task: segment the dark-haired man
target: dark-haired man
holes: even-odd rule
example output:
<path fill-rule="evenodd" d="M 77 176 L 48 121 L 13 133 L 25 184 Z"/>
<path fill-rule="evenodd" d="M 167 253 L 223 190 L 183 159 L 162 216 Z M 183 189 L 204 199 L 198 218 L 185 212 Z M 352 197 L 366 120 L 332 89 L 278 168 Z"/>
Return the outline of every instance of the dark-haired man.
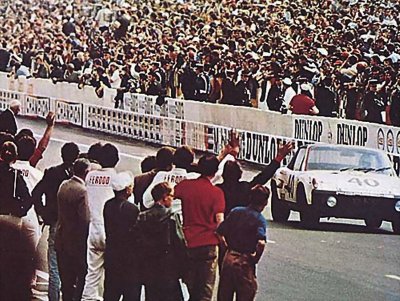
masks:
<path fill-rule="evenodd" d="M 181 199 L 182 205 L 184 232 L 188 247 L 188 272 L 185 280 L 192 300 L 200 300 L 204 301 L 211 300 L 215 283 L 217 263 L 219 239 L 215 233 L 216 228 L 223 220 L 225 208 L 225 201 L 223 191 L 219 188 L 212 185 L 211 180 L 214 177 L 220 163 L 216 156 L 208 154 L 200 158 L 198 165 L 201 176 L 197 179 L 187 179 L 180 182 L 175 188 L 175 198 Z"/>
<path fill-rule="evenodd" d="M 182 245 L 177 233 L 177 227 L 176 223 L 179 222 L 179 216 L 171 210 L 174 195 L 174 191 L 170 184 L 165 181 L 154 186 L 151 191 L 155 204 L 151 209 L 141 213 L 138 220 L 138 229 L 141 233 L 142 240 L 140 240 L 138 247 L 140 251 L 142 260 L 145 264 L 143 266 L 143 280 L 145 284 L 146 292 L 146 300 L 159 301 L 179 301 L 183 300 L 182 292 L 179 281 L 180 273 L 180 268 L 184 261 L 182 255 Z"/>
<path fill-rule="evenodd" d="M 89 223 L 89 218 L 88 196 L 85 184 L 85 178 L 90 169 L 90 161 L 86 159 L 77 159 L 73 165 L 73 172 L 74 174 L 72 178 L 63 182 L 60 187 L 57 195 L 58 203 L 58 218 L 55 243 L 57 258 L 61 281 L 62 300 L 69 301 L 80 300 L 84 286 L 85 276 L 87 272 L 86 254 Z"/>
<path fill-rule="evenodd" d="M 250 191 L 250 204 L 246 207 L 237 207 L 232 210 L 225 221 L 221 223 L 216 232 L 222 236 L 228 249 L 223 261 L 218 291 L 218 301 L 232 301 L 235 293 L 238 300 L 254 300 L 257 290 L 257 283 L 255 273 L 255 266 L 262 256 L 266 242 L 266 229 L 267 223 L 265 218 L 261 213 L 268 204 L 269 190 L 261 185 L 257 185 Z"/>
<path fill-rule="evenodd" d="M 115 301 L 120 300 L 121 296 L 126 300 L 140 300 L 141 286 L 139 279 L 140 261 L 137 257 L 137 248 L 135 236 L 132 231 L 133 228 L 136 223 L 139 212 L 138 208 L 133 204 L 128 201 L 133 191 L 133 176 L 128 172 L 122 172 L 115 175 L 112 179 L 111 185 L 115 195 L 114 197 L 106 202 L 103 213 L 106 237 L 105 262 L 105 274 L 104 297 L 104 301 Z"/>
<path fill-rule="evenodd" d="M 74 143 L 70 142 L 63 145 L 61 152 L 63 163 L 45 170 L 42 180 L 37 184 L 32 193 L 32 197 L 36 209 L 43 219 L 44 223 L 49 226 L 48 251 L 49 286 L 48 291 L 49 301 L 58 301 L 60 297 L 60 284 L 57 261 L 56 253 L 54 245 L 56 225 L 58 218 L 58 213 L 57 192 L 62 182 L 72 177 L 72 165 L 79 155 L 79 147 Z M 41 201 L 43 195 L 45 195 L 45 206 Z"/>
<path fill-rule="evenodd" d="M 4 111 L 0 114 L 0 132 L 6 132 L 11 134 L 14 135 L 17 133 L 17 126 L 16 117 L 19 113 L 21 108 L 21 104 L 20 101 L 16 100 L 12 100 L 9 105 L 9 108 Z"/>
<path fill-rule="evenodd" d="M 101 300 L 100 283 L 104 270 L 105 233 L 103 211 L 104 205 L 106 201 L 114 197 L 114 193 L 111 185 L 112 179 L 116 174 L 115 167 L 119 160 L 119 154 L 118 149 L 113 145 L 107 142 L 101 149 L 98 159 L 102 168 L 98 170 L 93 170 L 89 172 L 86 178 L 86 182 L 88 193 L 88 200 L 90 212 L 90 223 L 88 241 L 88 271 L 85 282 L 85 286 L 81 300 Z"/>

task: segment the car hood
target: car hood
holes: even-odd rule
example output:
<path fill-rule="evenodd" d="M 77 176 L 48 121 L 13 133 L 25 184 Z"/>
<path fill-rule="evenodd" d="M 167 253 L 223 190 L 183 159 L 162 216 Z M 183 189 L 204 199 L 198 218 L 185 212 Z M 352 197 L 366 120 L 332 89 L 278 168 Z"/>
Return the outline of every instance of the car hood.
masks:
<path fill-rule="evenodd" d="M 353 195 L 395 197 L 400 197 L 400 178 L 371 172 L 367 173 L 360 171 L 345 171 L 341 172 L 337 171 L 308 171 L 307 175 L 316 180 L 317 184 L 317 190 L 331 191 L 335 191 L 340 194 Z"/>

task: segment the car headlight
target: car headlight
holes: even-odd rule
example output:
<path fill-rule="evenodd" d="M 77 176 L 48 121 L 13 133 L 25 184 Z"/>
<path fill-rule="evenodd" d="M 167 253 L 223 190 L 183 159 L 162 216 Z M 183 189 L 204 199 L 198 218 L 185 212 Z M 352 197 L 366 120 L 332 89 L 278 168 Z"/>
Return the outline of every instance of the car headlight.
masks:
<path fill-rule="evenodd" d="M 400 200 L 398 200 L 395 204 L 395 210 L 398 212 L 400 212 Z"/>
<path fill-rule="evenodd" d="M 335 207 L 337 204 L 337 199 L 333 196 L 329 196 L 326 203 L 327 203 L 327 206 L 331 208 Z"/>

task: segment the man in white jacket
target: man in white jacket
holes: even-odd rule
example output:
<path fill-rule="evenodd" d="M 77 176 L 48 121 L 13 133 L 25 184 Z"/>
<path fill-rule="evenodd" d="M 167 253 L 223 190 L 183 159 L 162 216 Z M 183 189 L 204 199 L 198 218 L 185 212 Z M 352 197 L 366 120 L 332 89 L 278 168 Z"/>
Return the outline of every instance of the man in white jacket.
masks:
<path fill-rule="evenodd" d="M 88 194 L 88 201 L 90 213 L 90 223 L 89 228 L 87 261 L 88 265 L 88 272 L 85 279 L 85 285 L 82 297 L 82 300 L 102 300 L 100 289 L 100 283 L 103 277 L 104 271 L 105 232 L 103 212 L 104 205 L 106 201 L 114 197 L 114 193 L 111 184 L 112 179 L 116 174 L 115 167 L 119 160 L 119 156 L 117 148 L 113 145 L 108 143 L 103 146 L 99 160 L 102 168 L 98 170 L 93 170 L 88 173 L 86 177 L 86 183 Z"/>

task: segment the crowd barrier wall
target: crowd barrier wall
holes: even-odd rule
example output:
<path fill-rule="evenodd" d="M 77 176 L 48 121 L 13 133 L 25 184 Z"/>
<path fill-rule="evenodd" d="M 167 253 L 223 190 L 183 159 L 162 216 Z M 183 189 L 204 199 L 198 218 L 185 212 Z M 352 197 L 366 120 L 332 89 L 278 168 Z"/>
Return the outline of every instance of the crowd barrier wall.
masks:
<path fill-rule="evenodd" d="M 254 163 L 267 164 L 276 156 L 278 145 L 288 140 L 295 140 L 296 146 L 308 143 L 320 143 L 355 145 L 381 149 L 388 153 L 392 159 L 396 172 L 400 174 L 400 128 L 396 127 L 342 119 L 294 115 L 286 115 L 254 109 L 167 98 L 163 106 L 156 105 L 156 97 L 126 93 L 123 104 L 123 109 L 114 109 L 113 99 L 116 91 L 110 89 L 106 90 L 103 98 L 97 98 L 92 87 L 78 88 L 76 84 L 62 83 L 53 84 L 50 80 L 36 79 L 10 79 L 4 73 L 0 73 L 0 110 L 5 109 L 10 99 L 18 99 L 23 103 L 21 115 L 44 118 L 48 111 L 55 111 L 57 122 L 76 125 L 81 127 L 159 144 L 175 146 L 188 145 L 198 150 L 218 153 L 228 139 L 230 128 L 235 128 L 241 137 L 241 148 L 240 159 Z"/>

